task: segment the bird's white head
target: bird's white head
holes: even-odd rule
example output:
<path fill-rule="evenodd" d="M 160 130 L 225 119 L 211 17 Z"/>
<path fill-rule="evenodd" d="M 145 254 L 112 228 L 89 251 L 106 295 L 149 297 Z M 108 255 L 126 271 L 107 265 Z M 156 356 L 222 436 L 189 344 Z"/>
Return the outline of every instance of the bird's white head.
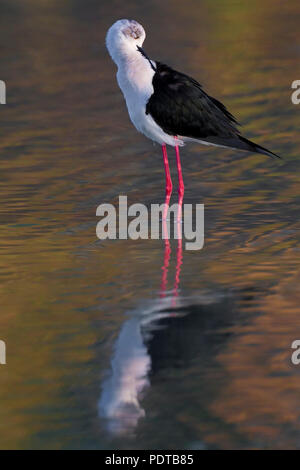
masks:
<path fill-rule="evenodd" d="M 134 56 L 138 50 L 137 48 L 142 46 L 146 36 L 144 29 L 137 21 L 133 20 L 122 19 L 115 22 L 109 29 L 106 36 L 106 46 L 114 62 L 118 65 L 127 59 Z"/>

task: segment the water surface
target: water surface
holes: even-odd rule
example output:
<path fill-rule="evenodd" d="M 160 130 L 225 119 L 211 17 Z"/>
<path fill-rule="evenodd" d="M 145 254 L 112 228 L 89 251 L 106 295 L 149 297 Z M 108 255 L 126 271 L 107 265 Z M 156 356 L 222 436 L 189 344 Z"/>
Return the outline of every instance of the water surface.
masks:
<path fill-rule="evenodd" d="M 291 364 L 291 342 L 300 337 L 300 268 L 299 209 L 300 205 L 299 108 L 291 103 L 291 83 L 299 77 L 299 1 L 268 0 L 247 2 L 202 0 L 134 2 L 82 0 L 57 1 L 7 0 L 0 7 L 2 55 L 0 79 L 7 83 L 7 105 L 1 106 L 0 175 L 1 214 L 0 257 L 1 303 L 0 336 L 7 344 L 7 366 L 0 366 L 0 448 L 37 449 L 153 449 L 300 448 L 300 367 Z M 117 203 L 119 194 L 127 194 L 129 203 L 162 203 L 164 179 L 160 148 L 136 133 L 130 122 L 114 76 L 116 71 L 104 47 L 105 32 L 112 22 L 121 17 L 137 18 L 147 29 L 146 53 L 192 75 L 202 83 L 207 91 L 225 103 L 242 124 L 245 135 L 285 157 L 280 163 L 263 156 L 222 149 L 210 149 L 193 143 L 181 151 L 186 190 L 185 202 L 205 204 L 205 246 L 200 252 L 184 251 L 178 258 L 177 241 L 172 241 L 167 254 L 162 240 L 96 240 L 96 207 L 103 202 Z M 169 151 L 173 172 L 176 157 Z M 130 396 L 125 407 L 121 403 L 126 394 Z M 168 256 L 168 272 L 162 269 Z"/>

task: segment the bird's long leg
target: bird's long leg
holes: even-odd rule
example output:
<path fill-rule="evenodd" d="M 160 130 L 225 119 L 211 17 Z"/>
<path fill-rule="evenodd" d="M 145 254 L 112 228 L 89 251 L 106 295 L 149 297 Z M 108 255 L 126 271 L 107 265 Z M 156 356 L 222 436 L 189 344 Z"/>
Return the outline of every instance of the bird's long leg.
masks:
<path fill-rule="evenodd" d="M 168 214 L 169 204 L 172 192 L 172 183 L 169 166 L 168 158 L 167 153 L 166 144 L 163 144 L 162 147 L 163 157 L 165 172 L 165 202 L 163 214 L 163 220 L 166 220 Z"/>
<path fill-rule="evenodd" d="M 184 184 L 182 175 L 182 171 L 180 158 L 179 147 L 178 145 L 175 146 L 176 156 L 176 160 L 178 176 L 178 182 L 179 186 L 178 189 L 178 193 L 180 198 L 183 198 L 184 192 Z M 177 138 L 175 135 L 175 140 L 177 140 Z"/>
<path fill-rule="evenodd" d="M 165 177 L 166 183 L 165 188 L 166 192 L 166 196 L 171 196 L 172 190 L 172 183 L 169 166 L 168 158 L 167 153 L 166 144 L 163 144 L 162 147 L 163 157 L 165 172 Z"/>

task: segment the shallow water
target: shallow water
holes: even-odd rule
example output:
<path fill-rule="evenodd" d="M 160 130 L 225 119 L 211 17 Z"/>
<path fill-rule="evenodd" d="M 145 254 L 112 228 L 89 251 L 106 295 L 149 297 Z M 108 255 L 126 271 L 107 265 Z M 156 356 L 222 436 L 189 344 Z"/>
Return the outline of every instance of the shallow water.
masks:
<path fill-rule="evenodd" d="M 0 174 L 1 219 L 0 256 L 1 303 L 0 338 L 7 343 L 7 365 L 0 365 L 0 448 L 208 449 L 249 448 L 300 448 L 300 367 L 291 364 L 291 342 L 300 337 L 300 261 L 299 218 L 300 196 L 299 119 L 300 106 L 291 104 L 291 83 L 299 77 L 299 2 L 272 0 L 242 2 L 220 0 L 154 1 L 127 5 L 120 1 L 73 0 L 48 2 L 3 0 L 0 9 L 2 54 L 0 79 L 7 83 L 7 105 L 1 105 Z M 105 32 L 112 22 L 121 17 L 136 18 L 148 31 L 145 49 L 149 55 L 197 77 L 207 91 L 224 102 L 243 125 L 245 135 L 285 157 L 282 161 L 224 149 L 210 149 L 193 143 L 181 151 L 186 190 L 185 202 L 205 204 L 205 247 L 199 251 L 183 251 L 180 259 L 176 241 L 171 241 L 171 253 L 166 252 L 163 240 L 96 240 L 96 207 L 105 201 L 117 204 L 119 194 L 128 195 L 129 203 L 162 203 L 164 179 L 160 148 L 136 133 L 130 122 L 114 77 L 115 69 L 104 47 Z M 170 254 L 168 273 L 161 269 Z M 169 153 L 173 171 L 175 164 L 172 149 Z M 129 395 L 129 406 L 123 406 L 123 397 Z"/>

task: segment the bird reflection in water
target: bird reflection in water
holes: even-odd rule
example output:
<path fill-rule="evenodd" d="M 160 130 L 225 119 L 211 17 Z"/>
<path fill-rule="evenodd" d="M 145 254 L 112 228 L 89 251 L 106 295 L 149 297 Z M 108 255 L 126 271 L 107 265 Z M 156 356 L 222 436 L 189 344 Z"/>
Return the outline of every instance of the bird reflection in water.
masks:
<path fill-rule="evenodd" d="M 182 208 L 183 194 L 179 195 L 176 219 L 176 230 L 177 244 L 175 276 L 173 290 L 167 292 L 168 280 L 168 273 L 171 254 L 170 233 L 169 235 L 167 220 L 170 198 L 170 194 L 166 196 L 162 220 L 162 233 L 164 241 L 164 260 L 162 268 L 162 275 L 159 298 L 142 311 L 138 310 L 132 314 L 122 327 L 115 345 L 111 366 L 111 373 L 103 385 L 99 406 L 99 414 L 105 420 L 108 432 L 116 435 L 129 434 L 133 432 L 140 418 L 145 416 L 145 412 L 140 403 L 143 394 L 149 385 L 149 374 L 151 370 L 151 357 L 148 351 L 147 344 L 154 334 L 156 329 L 159 328 L 158 321 L 165 318 L 182 316 L 184 312 L 176 312 L 176 306 L 178 297 L 182 259 Z"/>

